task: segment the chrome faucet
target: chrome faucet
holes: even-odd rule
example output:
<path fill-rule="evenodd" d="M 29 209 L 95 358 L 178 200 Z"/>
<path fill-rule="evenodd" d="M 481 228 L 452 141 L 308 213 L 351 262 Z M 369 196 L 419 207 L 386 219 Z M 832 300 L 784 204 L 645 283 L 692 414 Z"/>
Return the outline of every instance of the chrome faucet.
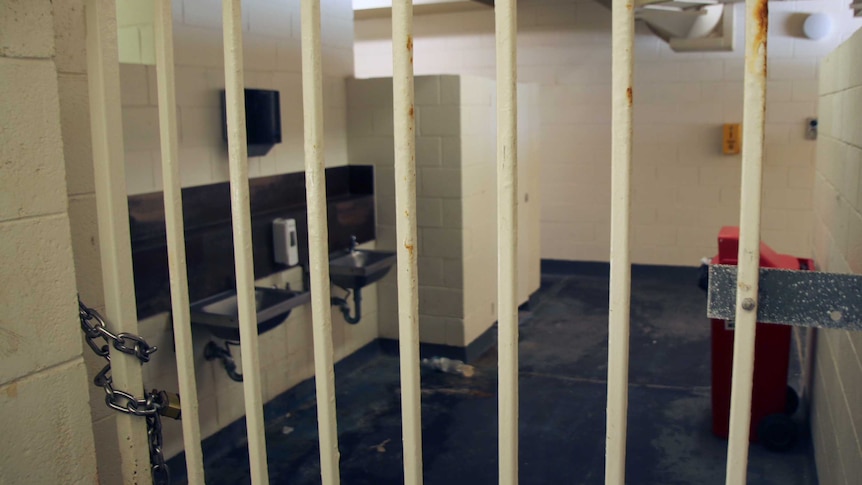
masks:
<path fill-rule="evenodd" d="M 350 238 L 350 243 L 348 251 L 351 253 L 355 253 L 357 246 L 357 239 L 355 235 L 351 235 Z"/>

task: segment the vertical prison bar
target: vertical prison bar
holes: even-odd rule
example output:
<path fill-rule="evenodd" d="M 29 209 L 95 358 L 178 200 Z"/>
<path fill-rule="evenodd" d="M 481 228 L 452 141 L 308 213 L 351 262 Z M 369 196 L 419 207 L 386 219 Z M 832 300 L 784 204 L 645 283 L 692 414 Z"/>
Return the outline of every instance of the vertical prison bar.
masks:
<path fill-rule="evenodd" d="M 413 67 L 413 40 L 412 36 L 413 16 L 412 0 L 394 0 L 392 8 L 393 85 L 394 154 L 395 162 L 396 218 L 400 375 L 402 402 L 402 431 L 404 452 L 405 485 L 422 485 L 421 399 L 419 361 L 417 235 L 414 90 Z"/>
<path fill-rule="evenodd" d="M 242 20 L 240 0 L 223 0 L 223 20 L 226 105 L 232 224 L 240 339 L 242 347 L 243 387 L 248 440 L 251 482 L 257 485 L 268 484 L 268 476 L 264 427 L 262 393 L 254 286 L 248 178 L 247 144 L 242 41 Z"/>
<path fill-rule="evenodd" d="M 120 101 L 120 89 L 115 0 L 87 0 L 85 7 L 87 34 L 87 63 L 90 117 L 100 252 L 106 317 L 113 325 L 112 332 L 139 334 L 135 300 L 125 176 L 124 153 Z M 118 412 L 116 418 L 123 483 L 149 482 L 151 476 L 146 424 L 143 418 Z M 127 390 L 143 389 L 141 364 L 137 361 L 121 355 L 111 361 L 111 373 L 115 388 Z"/>
<path fill-rule="evenodd" d="M 328 228 L 327 224 L 322 79 L 320 24 L 320 0 L 301 0 L 301 35 L 304 139 L 308 221 L 310 286 L 312 305 L 314 360 L 322 484 L 327 485 L 337 485 L 340 480 L 336 413 L 329 270 L 328 259 Z"/>
<path fill-rule="evenodd" d="M 740 215 L 740 231 L 734 340 L 728 451 L 726 481 L 727 485 L 738 485 L 746 483 L 755 340 L 759 275 L 759 259 L 762 164 L 765 114 L 768 13 L 767 0 L 746 0 L 744 99 Z"/>
<path fill-rule="evenodd" d="M 179 390 L 182 401 L 182 428 L 188 480 L 190 484 L 204 484 L 203 464 L 199 418 L 199 405 L 196 384 L 193 345 L 190 323 L 190 313 L 182 204 L 181 180 L 179 168 L 173 47 L 173 24 L 171 0 L 156 0 L 155 5 L 155 22 L 154 31 L 156 54 L 158 102 L 164 201 L 172 312 Z"/>
<path fill-rule="evenodd" d="M 518 430 L 519 412 L 518 367 L 517 232 L 518 228 L 517 213 L 517 64 L 516 46 L 517 36 L 517 0 L 498 0 L 495 5 L 496 68 L 497 86 L 497 233 L 498 241 L 498 359 L 499 387 L 498 408 L 499 484 L 504 485 L 516 485 L 518 481 Z"/>
<path fill-rule="evenodd" d="M 623 485 L 625 481 L 625 468 L 627 424 L 630 312 L 631 279 L 630 234 L 632 127 L 634 10 L 632 0 L 613 0 L 612 12 L 612 156 L 610 270 L 607 407 L 605 481 L 606 485 Z"/>

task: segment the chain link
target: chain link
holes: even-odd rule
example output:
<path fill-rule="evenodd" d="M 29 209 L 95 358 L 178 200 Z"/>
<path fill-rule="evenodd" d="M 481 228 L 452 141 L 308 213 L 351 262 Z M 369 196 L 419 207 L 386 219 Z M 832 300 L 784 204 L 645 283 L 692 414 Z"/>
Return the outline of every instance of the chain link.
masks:
<path fill-rule="evenodd" d="M 112 382 L 110 347 L 113 346 L 117 351 L 136 357 L 142 364 L 148 362 L 152 354 L 158 350 L 156 346 L 150 346 L 142 337 L 128 333 L 113 334 L 108 329 L 104 318 L 95 310 L 84 305 L 79 298 L 79 316 L 82 330 L 88 346 L 99 356 L 108 362 L 93 379 L 95 385 L 103 388 L 106 394 L 105 403 L 109 408 L 122 413 L 145 417 L 147 425 L 147 433 L 152 475 L 154 484 L 163 485 L 170 485 L 170 473 L 163 455 L 163 443 L 160 410 L 168 405 L 167 393 L 155 389 L 145 394 L 143 399 L 136 398 L 133 394 L 115 389 Z"/>

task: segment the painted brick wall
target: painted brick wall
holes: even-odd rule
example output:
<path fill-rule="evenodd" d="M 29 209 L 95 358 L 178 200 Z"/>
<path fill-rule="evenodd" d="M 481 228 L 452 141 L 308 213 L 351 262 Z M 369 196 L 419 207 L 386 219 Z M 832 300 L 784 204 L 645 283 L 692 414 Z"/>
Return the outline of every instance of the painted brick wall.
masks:
<path fill-rule="evenodd" d="M 862 274 L 862 131 L 859 126 L 862 107 L 862 32 L 858 32 L 822 61 L 819 91 L 820 134 L 817 144 L 817 159 L 814 186 L 814 221 L 813 252 L 820 271 Z M 819 481 L 823 484 L 848 485 L 862 483 L 862 333 L 833 330 L 821 330 L 817 333 L 811 419 Z"/>
<path fill-rule="evenodd" d="M 90 425 L 86 373 L 77 313 L 76 289 L 66 190 L 65 152 L 61 131 L 61 109 L 66 71 L 71 63 L 62 44 L 55 49 L 54 26 L 61 23 L 68 5 L 60 6 L 46 1 L 0 1 L 0 105 L 4 111 L 0 119 L 0 265 L 0 277 L 5 283 L 0 291 L 0 307 L 4 308 L 0 324 L 0 427 L 5 437 L 0 448 L 0 483 L 97 483 L 94 440 Z"/>
<path fill-rule="evenodd" d="M 675 53 L 641 24 L 637 28 L 635 63 L 633 259 L 636 263 L 696 265 L 700 257 L 716 253 L 715 240 L 719 226 L 738 223 L 740 157 L 721 155 L 721 124 L 742 121 L 742 4 L 736 4 L 736 52 L 715 53 Z M 574 1 L 538 0 L 519 2 L 519 82 L 541 83 L 540 119 L 542 258 L 606 261 L 608 257 L 610 196 L 610 12 L 592 0 Z M 777 250 L 807 256 L 811 224 L 814 142 L 803 139 L 805 118 L 816 114 L 817 62 L 861 24 L 842 0 L 770 2 L 769 71 L 763 239 Z M 494 78 L 493 12 L 487 11 L 418 16 L 415 21 L 414 60 L 417 74 L 462 73 Z M 390 76 L 391 38 L 388 18 L 356 21 L 356 77 Z M 817 42 L 801 37 L 801 23 L 809 12 L 829 12 L 835 24 L 830 37 Z"/>

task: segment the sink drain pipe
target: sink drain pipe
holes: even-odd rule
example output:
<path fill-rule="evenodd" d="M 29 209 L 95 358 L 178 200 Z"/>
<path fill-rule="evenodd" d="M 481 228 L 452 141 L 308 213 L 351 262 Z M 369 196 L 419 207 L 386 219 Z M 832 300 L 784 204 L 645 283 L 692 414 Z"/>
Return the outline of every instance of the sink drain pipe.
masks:
<path fill-rule="evenodd" d="M 358 324 L 361 319 L 361 290 L 358 288 L 353 291 L 353 299 L 355 316 L 350 316 L 350 308 L 348 301 L 351 291 L 349 290 L 345 298 L 331 297 L 331 304 L 338 307 L 347 323 L 352 324 Z"/>
<path fill-rule="evenodd" d="M 221 347 L 213 341 L 208 342 L 204 350 L 204 356 L 207 361 L 217 360 L 215 359 L 221 360 L 223 366 L 229 378 L 237 382 L 243 382 L 243 375 L 235 370 L 237 367 L 229 347 L 231 344 L 235 345 L 239 345 L 239 342 L 233 342 L 225 340 L 224 344 L 224 348 Z"/>

